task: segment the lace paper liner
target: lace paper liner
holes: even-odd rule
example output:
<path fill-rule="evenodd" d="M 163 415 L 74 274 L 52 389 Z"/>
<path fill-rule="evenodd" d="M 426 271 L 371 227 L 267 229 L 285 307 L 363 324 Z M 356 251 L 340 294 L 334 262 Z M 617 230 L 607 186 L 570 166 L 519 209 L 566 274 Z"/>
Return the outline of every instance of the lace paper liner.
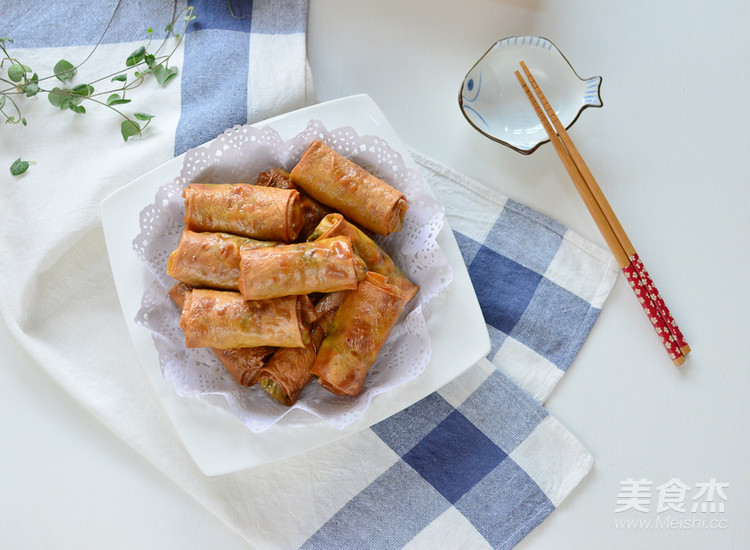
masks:
<path fill-rule="evenodd" d="M 150 330 L 159 356 L 162 373 L 180 396 L 202 396 L 215 405 L 225 405 L 253 432 L 265 431 L 293 410 L 306 411 L 309 415 L 294 415 L 304 425 L 322 419 L 340 430 L 363 415 L 374 396 L 391 390 L 415 378 L 423 372 L 431 357 L 431 346 L 423 306 L 452 281 L 452 268 L 435 240 L 444 223 L 443 207 L 425 192 L 421 172 L 406 166 L 403 157 L 377 136 L 359 136 L 353 128 L 345 127 L 328 131 L 320 121 L 310 121 L 304 131 L 287 142 L 272 128 L 259 129 L 248 125 L 231 128 L 207 145 L 186 152 L 180 176 L 160 187 L 153 202 L 140 213 L 140 232 L 133 242 L 135 251 L 156 279 L 145 292 L 135 321 Z M 183 229 L 184 209 L 182 189 L 194 182 L 209 183 L 254 182 L 260 172 L 276 167 L 290 171 L 313 139 L 320 139 L 338 152 L 405 193 L 410 203 L 400 232 L 376 239 L 420 289 L 403 314 L 368 374 L 363 390 L 358 397 L 336 396 L 313 382 L 303 389 L 296 404 L 287 408 L 269 397 L 257 384 L 249 388 L 238 386 L 210 349 L 185 349 L 183 333 L 179 326 L 179 310 L 166 293 L 177 282 L 166 274 L 167 257 L 176 247 Z"/>

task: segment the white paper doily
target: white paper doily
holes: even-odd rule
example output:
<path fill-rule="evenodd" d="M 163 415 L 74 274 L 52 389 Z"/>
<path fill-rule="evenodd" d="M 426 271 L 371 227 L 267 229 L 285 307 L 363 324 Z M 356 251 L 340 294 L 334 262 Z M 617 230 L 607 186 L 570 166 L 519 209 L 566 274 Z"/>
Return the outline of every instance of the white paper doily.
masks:
<path fill-rule="evenodd" d="M 253 432 L 265 431 L 293 410 L 306 411 L 311 422 L 321 419 L 340 429 L 355 421 L 366 411 L 373 397 L 410 381 L 423 372 L 430 360 L 431 344 L 422 307 L 452 281 L 452 270 L 435 240 L 444 223 L 443 207 L 425 191 L 420 171 L 406 167 L 403 157 L 383 140 L 375 136 L 359 136 L 351 126 L 328 131 L 320 121 L 312 120 L 300 134 L 285 142 L 272 128 L 259 129 L 248 125 L 231 128 L 207 145 L 186 152 L 180 176 L 160 187 L 153 203 L 143 209 L 140 216 L 140 232 L 133 242 L 134 249 L 156 280 L 144 293 L 136 322 L 150 330 L 159 356 L 163 377 L 172 383 L 179 395 L 204 396 L 212 403 L 224 404 Z M 293 407 L 283 406 L 270 397 L 257 385 L 247 388 L 238 385 L 209 349 L 186 349 L 179 323 L 179 310 L 166 293 L 177 282 L 166 274 L 167 257 L 176 247 L 183 229 L 184 207 L 181 190 L 191 183 L 254 183 L 261 172 L 278 166 L 290 172 L 313 139 L 318 139 L 406 194 L 410 204 L 400 232 L 376 239 L 420 289 L 391 333 L 369 373 L 362 391 L 357 397 L 335 396 L 314 382 L 305 387 Z"/>

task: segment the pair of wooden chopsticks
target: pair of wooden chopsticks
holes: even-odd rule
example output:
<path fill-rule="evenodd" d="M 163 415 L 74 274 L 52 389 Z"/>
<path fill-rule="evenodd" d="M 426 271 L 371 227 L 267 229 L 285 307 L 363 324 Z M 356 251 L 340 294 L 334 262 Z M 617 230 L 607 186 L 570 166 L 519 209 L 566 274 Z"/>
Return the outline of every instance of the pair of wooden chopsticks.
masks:
<path fill-rule="evenodd" d="M 681 365 L 691 350 L 621 225 L 589 169 L 525 63 L 521 60 L 520 65 L 531 86 L 531 89 L 519 71 L 514 72 L 549 137 L 554 147 L 615 258 L 675 365 Z"/>

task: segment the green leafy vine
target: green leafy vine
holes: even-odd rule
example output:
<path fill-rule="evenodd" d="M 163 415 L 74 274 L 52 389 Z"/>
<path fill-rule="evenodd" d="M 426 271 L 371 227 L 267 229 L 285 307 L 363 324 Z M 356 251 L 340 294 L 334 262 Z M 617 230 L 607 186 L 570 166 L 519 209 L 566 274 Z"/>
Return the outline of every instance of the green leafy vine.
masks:
<path fill-rule="evenodd" d="M 101 77 L 82 83 L 74 83 L 79 70 L 94 54 L 109 29 L 122 1 L 120 0 L 98 41 L 85 59 L 76 65 L 64 59 L 59 60 L 53 68 L 53 74 L 41 77 L 29 66 L 12 55 L 7 46 L 13 43 L 12 37 L 0 37 L 0 120 L 4 119 L 6 124 L 20 124 L 25 126 L 29 123 L 23 113 L 23 101 L 45 93 L 50 104 L 58 109 L 84 115 L 91 104 L 107 108 L 121 118 L 120 132 L 125 142 L 132 137 L 141 135 L 155 116 L 142 112 L 125 113 L 121 106 L 128 104 L 132 101 L 127 93 L 142 85 L 151 75 L 161 87 L 167 85 L 178 73 L 178 68 L 169 62 L 180 45 L 190 22 L 196 18 L 193 7 L 189 6 L 178 12 L 174 11 L 172 19 L 165 27 L 165 35 L 160 44 L 153 50 L 153 28 L 146 29 L 148 41 L 130 54 L 125 60 L 124 65 Z M 34 162 L 17 158 L 10 167 L 11 174 L 17 176 L 25 173 Z M 177 24 L 180 28 L 175 30 Z"/>

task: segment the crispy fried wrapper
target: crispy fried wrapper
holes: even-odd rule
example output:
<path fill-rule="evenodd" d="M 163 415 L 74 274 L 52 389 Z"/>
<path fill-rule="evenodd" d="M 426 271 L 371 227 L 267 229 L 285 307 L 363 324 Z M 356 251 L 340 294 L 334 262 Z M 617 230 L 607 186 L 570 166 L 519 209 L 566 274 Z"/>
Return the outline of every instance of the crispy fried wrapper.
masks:
<path fill-rule="evenodd" d="M 258 381 L 262 388 L 271 396 L 286 406 L 290 406 L 295 403 L 300 392 L 313 378 L 311 369 L 316 357 L 317 351 L 327 332 L 330 324 L 338 308 L 347 295 L 349 291 L 340 291 L 323 295 L 315 305 L 316 318 L 311 326 L 311 342 L 303 348 L 279 348 L 269 359 L 260 372 Z"/>
<path fill-rule="evenodd" d="M 344 235 L 350 235 L 355 252 L 364 260 L 368 270 L 386 276 L 390 282 L 399 288 L 406 298 L 408 303 L 417 293 L 420 288 L 408 279 L 408 278 L 387 253 L 373 240 L 355 225 L 347 221 L 344 216 L 339 213 L 334 213 L 325 216 L 308 238 L 312 241 Z"/>
<path fill-rule="evenodd" d="M 240 247 L 250 248 L 275 246 L 281 243 L 273 241 L 262 241 L 225 233 L 205 232 L 200 233 L 184 229 L 177 248 L 170 254 L 167 264 L 167 273 L 176 280 L 195 286 L 225 290 L 239 290 L 240 265 Z"/>
<path fill-rule="evenodd" d="M 218 359 L 234 379 L 236 383 L 242 386 L 251 386 L 258 381 L 262 367 L 266 364 L 267 360 L 277 348 L 268 346 L 261 346 L 249 348 L 212 349 Z M 185 283 L 177 283 L 169 290 L 169 296 L 182 311 L 185 297 L 192 290 L 191 286 Z"/>
<path fill-rule="evenodd" d="M 241 248 L 239 289 L 245 300 L 259 300 L 291 295 L 302 295 L 355 289 L 359 280 L 363 279 L 366 267 L 362 259 L 355 253 L 349 236 L 341 236 L 328 239 L 263 248 Z"/>
<path fill-rule="evenodd" d="M 185 334 L 185 344 L 186 348 L 205 347 L 223 349 L 265 346 L 284 347 L 301 347 L 309 343 L 309 324 L 305 322 L 310 310 L 315 311 L 309 296 L 288 296 L 266 300 L 244 300 L 240 292 L 194 288 L 185 298 L 180 324 Z"/>
<path fill-rule="evenodd" d="M 292 182 L 320 202 L 340 212 L 358 225 L 382 235 L 386 235 L 401 229 L 408 202 L 404 194 L 351 161 L 345 158 L 319 140 L 314 140 L 290 174 Z"/>
<path fill-rule="evenodd" d="M 323 387 L 336 394 L 354 396 L 360 393 L 368 372 L 406 305 L 406 299 L 397 287 L 389 283 L 385 276 L 369 271 L 364 280 L 360 282 L 356 290 L 350 291 L 338 310 L 320 347 L 311 371 Z"/>
<path fill-rule="evenodd" d="M 272 187 L 283 189 L 296 189 L 300 194 L 300 206 L 304 220 L 304 224 L 300 232 L 297 240 L 306 240 L 310 234 L 324 217 L 333 211 L 333 209 L 321 203 L 302 190 L 292 182 L 289 173 L 279 168 L 273 168 L 270 170 L 259 174 L 256 185 Z"/>
<path fill-rule="evenodd" d="M 198 232 L 224 232 L 262 240 L 282 241 L 288 243 L 296 239 L 304 223 L 299 200 L 299 193 L 292 189 L 280 189 L 242 183 L 232 184 L 207 184 L 193 183 L 183 190 L 185 209 L 184 223 L 186 228 Z"/>

